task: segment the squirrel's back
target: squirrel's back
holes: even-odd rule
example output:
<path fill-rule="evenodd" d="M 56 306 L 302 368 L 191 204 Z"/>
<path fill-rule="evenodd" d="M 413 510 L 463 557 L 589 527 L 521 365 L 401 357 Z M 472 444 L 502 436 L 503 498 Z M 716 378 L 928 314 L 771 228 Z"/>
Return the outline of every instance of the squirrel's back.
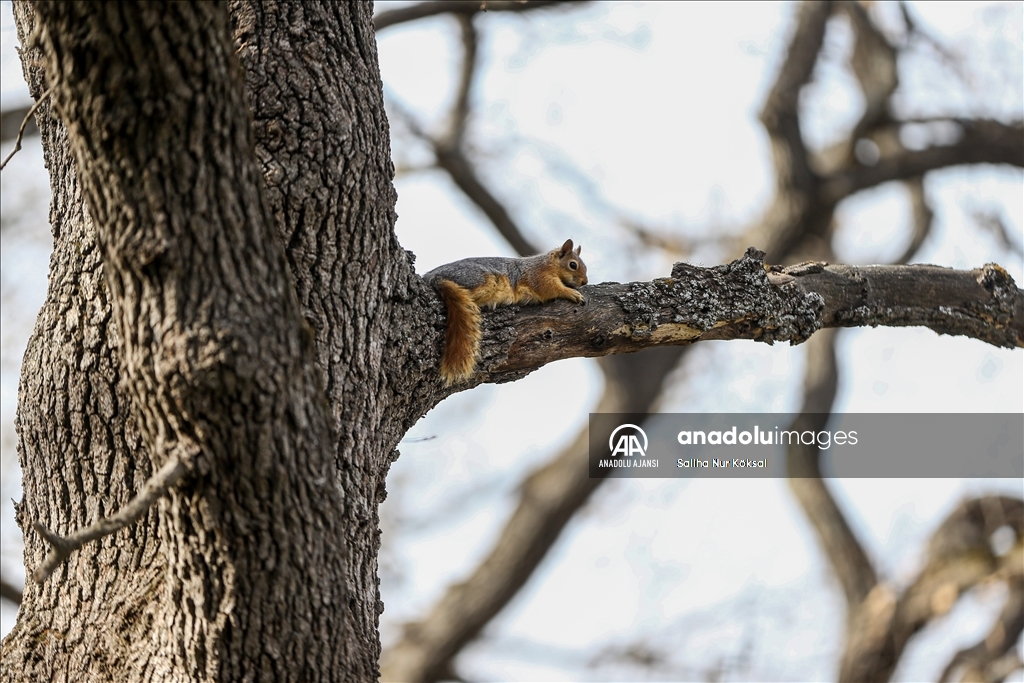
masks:
<path fill-rule="evenodd" d="M 464 259 L 440 266 L 426 273 L 423 278 L 434 287 L 441 280 L 450 280 L 470 289 L 482 286 L 487 282 L 489 276 L 506 276 L 511 287 L 516 288 L 528 269 L 541 267 L 550 257 L 548 253 L 522 258 L 498 257 L 474 257 Z"/>

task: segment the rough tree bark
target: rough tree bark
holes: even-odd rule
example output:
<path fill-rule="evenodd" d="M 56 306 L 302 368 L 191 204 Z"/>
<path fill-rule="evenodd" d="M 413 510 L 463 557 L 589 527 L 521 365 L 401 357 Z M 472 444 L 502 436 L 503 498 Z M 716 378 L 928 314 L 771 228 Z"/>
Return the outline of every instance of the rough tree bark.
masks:
<path fill-rule="evenodd" d="M 163 460 L 184 449 L 193 474 L 141 523 L 76 553 L 46 584 L 27 586 L 17 627 L 3 643 L 3 676 L 28 680 L 122 680 L 288 678 L 364 680 L 375 677 L 378 657 L 377 514 L 387 467 L 406 424 L 388 409 L 413 399 L 407 386 L 389 387 L 387 351 L 399 349 L 391 307 L 409 298 L 412 264 L 395 240 L 390 154 L 369 6 L 360 4 L 233 5 L 232 22 L 222 5 L 19 4 L 16 9 L 29 83 L 36 98 L 52 82 L 59 121 L 40 115 L 54 193 L 52 220 L 55 242 L 50 291 L 26 357 L 18 425 L 25 496 L 18 510 L 30 569 L 38 565 L 47 548 L 29 526 L 37 520 L 62 536 L 124 506 Z M 249 78 L 244 84 L 231 41 L 232 29 Z M 250 116 L 247 95 L 259 103 Z"/>
<path fill-rule="evenodd" d="M 25 495 L 17 508 L 29 570 L 39 566 L 49 548 L 32 523 L 65 537 L 127 506 L 159 467 L 178 461 L 186 474 L 138 523 L 76 550 L 47 581 L 27 585 L 16 627 L 3 643 L 4 680 L 369 680 L 377 677 L 379 595 L 377 587 L 378 508 L 397 442 L 412 423 L 447 395 L 436 374 L 444 317 L 440 303 L 416 275 L 394 235 L 393 171 L 369 4 L 256 2 L 230 3 L 126 4 L 19 2 L 15 8 L 27 79 L 34 97 L 54 88 L 38 119 L 53 189 L 51 285 L 25 358 L 17 419 Z M 556 345 L 528 354 L 515 345 L 520 324 L 541 311 L 508 309 L 488 315 L 488 357 L 508 360 L 506 371 L 470 382 L 511 380 L 565 354 Z M 603 300 L 595 288 L 592 312 L 643 317 L 660 325 L 661 307 L 683 305 L 690 291 L 676 280 L 638 284 Z M 977 337 L 1017 344 L 1021 291 L 994 276 L 981 283 L 989 323 Z M 760 277 L 766 317 L 794 311 L 779 294 L 793 283 L 771 284 L 756 258 L 708 276 L 728 293 L 730 272 Z M 803 307 L 827 312 L 828 300 L 800 292 L 795 340 L 823 324 Z M 722 307 L 698 311 L 711 325 L 741 312 L 727 300 Z M 775 339 L 771 326 L 741 324 L 737 336 Z M 666 335 L 655 344 L 693 343 L 693 335 Z M 615 327 L 572 332 L 608 339 Z M 633 346 L 610 344 L 595 353 L 634 350 Z M 858 319 L 857 324 L 885 323 L 882 314 Z"/>

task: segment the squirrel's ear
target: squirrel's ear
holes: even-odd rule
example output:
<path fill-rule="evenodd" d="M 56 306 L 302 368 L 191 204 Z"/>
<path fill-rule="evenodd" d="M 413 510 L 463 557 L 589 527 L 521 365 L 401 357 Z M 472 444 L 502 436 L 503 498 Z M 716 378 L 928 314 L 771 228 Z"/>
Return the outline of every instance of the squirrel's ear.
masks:
<path fill-rule="evenodd" d="M 559 251 L 559 258 L 564 256 L 573 250 L 573 243 L 571 239 L 567 239 Z"/>
<path fill-rule="evenodd" d="M 581 245 L 576 247 L 575 252 L 576 255 L 579 256 L 581 252 Z"/>

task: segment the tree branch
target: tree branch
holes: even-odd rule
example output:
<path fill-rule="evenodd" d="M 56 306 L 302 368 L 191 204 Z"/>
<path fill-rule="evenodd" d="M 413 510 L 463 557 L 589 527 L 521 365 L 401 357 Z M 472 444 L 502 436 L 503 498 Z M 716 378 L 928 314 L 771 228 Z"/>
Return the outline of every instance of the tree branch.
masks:
<path fill-rule="evenodd" d="M 477 64 L 478 36 L 471 15 L 458 14 L 463 52 L 463 58 L 460 76 L 460 82 L 451 115 L 449 130 L 444 139 L 445 146 L 458 147 L 462 141 L 470 109 L 470 97 Z"/>
<path fill-rule="evenodd" d="M 793 38 L 779 74 L 760 114 L 760 118 L 772 141 L 778 184 L 786 186 L 813 187 L 813 173 L 808 162 L 808 155 L 803 141 L 799 119 L 799 95 L 802 87 L 810 81 L 824 37 L 826 24 L 832 10 L 831 2 L 807 2 L 800 6 Z"/>
<path fill-rule="evenodd" d="M 0 142 L 5 142 L 18 136 L 20 127 L 25 120 L 31 110 L 35 105 L 35 101 L 31 106 L 20 107 L 0 112 Z M 25 126 L 24 131 L 25 136 L 39 135 L 39 129 L 33 118 L 29 117 L 28 122 Z"/>
<path fill-rule="evenodd" d="M 928 201 L 924 187 L 923 178 L 918 177 L 908 180 L 905 185 L 910 195 L 912 215 L 912 229 L 911 240 L 904 251 L 895 262 L 904 265 L 912 260 L 932 231 L 934 220 L 934 211 Z"/>
<path fill-rule="evenodd" d="M 874 165 L 866 166 L 860 165 L 837 172 L 822 181 L 822 197 L 829 202 L 835 202 L 858 191 L 895 180 L 906 180 L 945 167 L 970 164 L 1006 164 L 1024 168 L 1024 122 L 1008 124 L 992 120 L 947 119 L 942 121 L 958 125 L 962 132 L 961 138 L 951 145 L 938 145 L 919 150 L 899 149 L 890 154 L 883 154 Z M 910 122 L 895 122 L 897 127 Z"/>
<path fill-rule="evenodd" d="M 394 25 L 447 13 L 462 15 L 471 15 L 481 12 L 522 12 L 557 5 L 576 4 L 552 0 L 437 0 L 432 2 L 426 2 L 378 13 L 373 20 L 374 29 L 378 32 Z"/>
<path fill-rule="evenodd" d="M 988 675 L 992 669 L 1003 664 L 1006 656 L 1024 630 L 1024 582 L 1018 569 L 1018 575 L 1009 584 L 1009 594 L 999 617 L 986 636 L 973 646 L 962 649 L 955 654 L 944 669 L 939 679 L 940 683 L 946 683 L 953 680 L 953 674 L 959 669 L 963 670 L 962 681 L 982 680 L 986 681 L 1001 680 L 1013 670 L 1021 666 L 1020 660 L 1016 659 L 1012 668 L 1001 675 Z M 1024 563 L 1023 556 L 1018 563 L 1018 567 Z"/>
<path fill-rule="evenodd" d="M 483 183 L 477 175 L 473 165 L 458 146 L 453 146 L 437 139 L 425 131 L 415 118 L 396 98 L 392 97 L 389 101 L 389 107 L 399 115 L 412 134 L 429 144 L 434 152 L 437 167 L 445 171 L 465 196 L 479 208 L 517 253 L 523 256 L 536 254 L 539 250 L 526 238 L 523 232 L 505 207 Z"/>
<path fill-rule="evenodd" d="M 0 163 L 0 170 L 2 170 L 18 151 L 20 151 L 23 138 L 30 121 L 37 110 L 48 98 L 54 87 L 51 85 L 28 110 L 23 119 L 17 133 L 15 145 L 9 154 Z"/>
<path fill-rule="evenodd" d="M 562 453 L 527 476 L 519 490 L 519 502 L 491 551 L 466 580 L 449 587 L 445 594 L 423 618 L 406 626 L 402 640 L 382 656 L 381 679 L 430 682 L 450 678 L 453 659 L 513 597 L 529 578 L 575 513 L 606 479 L 592 477 L 579 463 L 586 458 L 588 438 L 585 428 Z M 605 388 L 596 412 L 646 413 L 650 411 L 666 380 L 686 349 L 681 347 L 663 347 L 638 354 L 605 357 L 599 360 L 605 379 Z"/>
<path fill-rule="evenodd" d="M 0 597 L 9 601 L 17 605 L 21 604 L 23 596 L 23 591 L 7 581 L 6 579 L 0 579 Z"/>
<path fill-rule="evenodd" d="M 853 613 L 877 582 L 875 571 L 867 555 L 821 476 L 820 467 L 820 451 L 817 445 L 792 444 L 787 451 L 788 484 L 814 529 L 827 558 L 845 594 L 849 614 Z M 823 330 L 808 342 L 807 367 L 804 385 L 804 402 L 800 413 L 788 429 L 817 431 L 824 428 L 830 419 L 838 381 L 838 371 L 835 350 L 835 330 Z"/>
<path fill-rule="evenodd" d="M 842 8 L 850 18 L 856 36 L 850 64 L 865 99 L 865 112 L 848 139 L 852 144 L 878 123 L 887 120 L 889 100 L 898 85 L 897 51 L 871 19 L 866 8 L 857 2 L 847 0 L 842 3 Z"/>
<path fill-rule="evenodd" d="M 1019 580 L 1022 555 L 1020 538 L 1024 537 L 1024 500 L 1005 496 L 987 496 L 966 501 L 943 522 L 930 540 L 927 564 L 915 581 L 901 595 L 885 582 L 876 585 L 851 619 L 851 625 L 840 667 L 839 681 L 862 681 L 889 680 L 910 638 L 932 619 L 947 613 L 964 592 L 990 578 Z M 1011 526 L 1017 539 L 1015 550 L 1001 557 L 996 557 L 988 543 L 992 533 L 1002 526 Z"/>
<path fill-rule="evenodd" d="M 1024 294 L 1002 268 L 994 264 L 970 271 L 959 271 L 929 265 L 860 267 L 809 262 L 785 269 L 774 266 L 768 274 L 757 250 L 749 250 L 745 258 L 709 269 L 682 263 L 676 265 L 670 278 L 624 284 L 606 283 L 582 288 L 587 301 L 581 305 L 558 301 L 542 306 L 502 307 L 483 316 L 490 331 L 483 344 L 481 367 L 490 373 L 490 381 L 505 381 L 555 360 L 632 352 L 663 345 L 684 345 L 706 340 L 747 339 L 801 343 L 822 327 L 897 326 L 925 326 L 939 333 L 969 336 L 997 346 L 1024 346 Z"/>
<path fill-rule="evenodd" d="M 39 521 L 33 522 L 33 528 L 51 545 L 51 550 L 43 562 L 32 574 L 32 579 L 41 584 L 46 581 L 52 574 L 73 552 L 89 542 L 97 540 L 114 533 L 133 523 L 149 510 L 151 506 L 168 492 L 187 472 L 189 468 L 184 458 L 174 456 L 147 481 L 140 492 L 119 511 L 73 533 L 67 537 L 62 537 L 50 531 Z"/>
<path fill-rule="evenodd" d="M 812 167 L 809 154 L 802 136 L 799 108 L 799 96 L 802 89 L 810 80 L 824 40 L 826 25 L 832 10 L 831 2 L 805 2 L 800 5 L 792 38 L 780 71 L 760 113 L 760 118 L 770 139 L 773 164 L 776 176 L 776 192 L 771 206 L 747 237 L 752 242 L 765 244 L 768 256 L 775 260 L 791 257 L 798 245 L 808 245 L 825 234 L 831 222 L 832 207 L 820 202 L 820 177 Z M 820 252 L 803 256 L 821 257 Z"/>
<path fill-rule="evenodd" d="M 480 180 L 471 164 L 460 149 L 434 146 L 437 165 L 448 173 L 452 180 L 469 199 L 480 208 L 501 234 L 518 253 L 523 256 L 535 254 L 539 251 L 524 235 L 520 228 L 503 205 Z"/>
<path fill-rule="evenodd" d="M 891 266 L 851 266 L 808 263 L 770 273 L 769 280 L 780 285 L 792 280 L 804 293 L 821 295 L 825 303 L 822 319 L 822 327 L 902 326 L 925 326 L 941 334 L 969 336 L 997 346 L 1012 348 L 1024 345 L 1024 295 L 1004 269 L 994 263 L 969 271 L 960 271 L 931 265 Z"/>

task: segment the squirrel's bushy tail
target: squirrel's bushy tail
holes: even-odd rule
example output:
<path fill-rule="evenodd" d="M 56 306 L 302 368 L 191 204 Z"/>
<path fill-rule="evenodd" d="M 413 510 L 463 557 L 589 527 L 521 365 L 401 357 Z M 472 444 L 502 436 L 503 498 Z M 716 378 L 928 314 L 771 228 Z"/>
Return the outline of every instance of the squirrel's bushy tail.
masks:
<path fill-rule="evenodd" d="M 441 375 L 447 385 L 469 378 L 474 372 L 481 337 L 480 324 L 480 309 L 467 290 L 459 285 L 449 280 L 441 280 L 435 286 L 445 303 L 447 311 L 447 318 L 444 349 L 440 366 Z"/>

